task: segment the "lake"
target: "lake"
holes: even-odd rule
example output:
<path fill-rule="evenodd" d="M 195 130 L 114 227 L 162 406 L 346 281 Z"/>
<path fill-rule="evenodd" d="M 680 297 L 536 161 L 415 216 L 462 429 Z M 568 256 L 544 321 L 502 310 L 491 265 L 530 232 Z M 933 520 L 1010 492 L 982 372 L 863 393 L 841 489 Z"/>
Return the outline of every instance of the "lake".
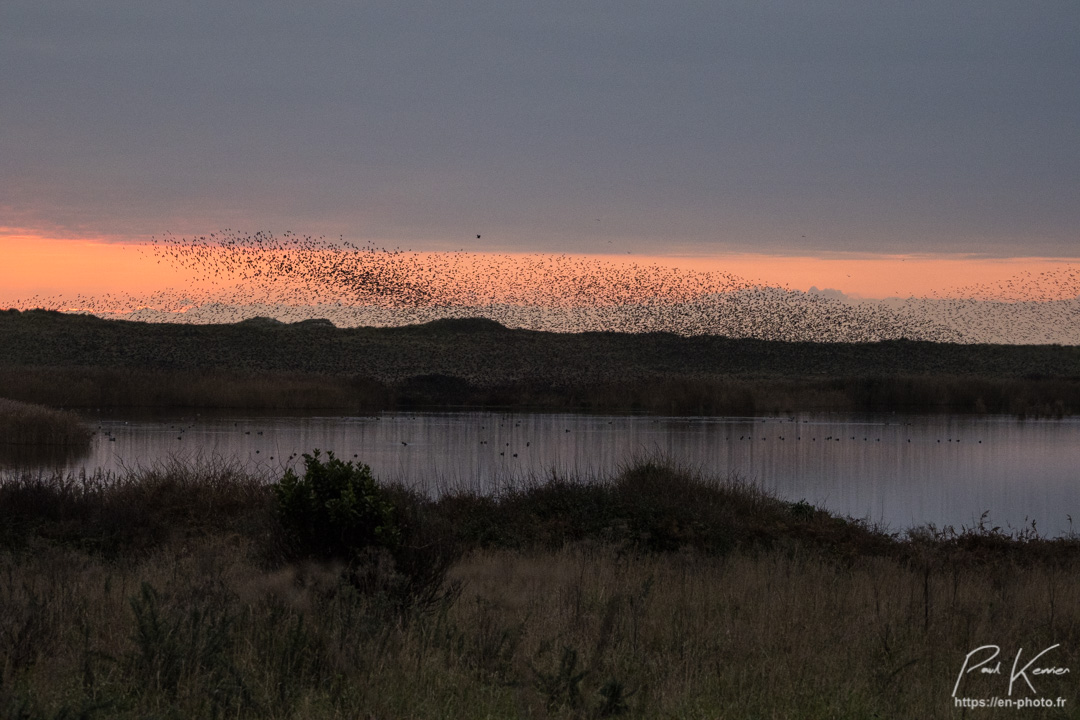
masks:
<path fill-rule="evenodd" d="M 278 475 L 287 467 L 302 467 L 302 453 L 333 450 L 339 458 L 367 462 L 380 479 L 399 481 L 436 493 L 445 488 L 465 486 L 487 493 L 505 483 L 548 477 L 553 471 L 588 476 L 604 475 L 639 456 L 658 454 L 722 477 L 733 473 L 793 501 L 804 500 L 836 512 L 902 529 L 923 524 L 972 526 L 986 510 L 988 522 L 1006 528 L 1030 527 L 1034 519 L 1040 533 L 1054 535 L 1071 531 L 1070 514 L 1080 519 L 1080 419 L 1026 420 L 998 416 L 802 415 L 791 417 L 727 417 L 709 418 L 472 412 L 388 414 L 370 417 L 260 417 L 247 414 L 131 419 L 104 418 L 93 422 L 99 429 L 87 454 L 55 461 L 68 472 L 116 471 L 176 459 L 184 461 L 217 458 L 240 461 L 252 470 Z"/>

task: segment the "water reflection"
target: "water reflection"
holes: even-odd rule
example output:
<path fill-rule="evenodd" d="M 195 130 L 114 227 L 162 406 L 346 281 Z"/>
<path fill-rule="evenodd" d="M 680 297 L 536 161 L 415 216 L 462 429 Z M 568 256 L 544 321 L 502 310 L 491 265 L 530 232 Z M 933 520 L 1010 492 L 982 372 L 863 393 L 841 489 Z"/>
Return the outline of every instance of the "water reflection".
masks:
<path fill-rule="evenodd" d="M 14 469 L 25 468 L 66 470 L 87 460 L 90 454 L 90 445 L 71 446 L 57 445 L 28 445 L 0 443 L 0 469 Z"/>
<path fill-rule="evenodd" d="M 176 458 L 188 461 L 213 457 L 234 459 L 271 476 L 302 464 L 301 455 L 317 448 L 369 464 L 382 479 L 405 482 L 432 492 L 463 486 L 486 492 L 500 484 L 559 473 L 602 476 L 637 456 L 657 453 L 716 474 L 736 473 L 792 500 L 804 499 L 847 515 L 887 524 L 895 529 L 924 524 L 971 526 L 985 510 L 995 525 L 1021 527 L 1036 519 L 1040 532 L 1055 534 L 1071 530 L 1067 516 L 1080 514 L 1080 421 L 1037 421 L 995 417 L 804 415 L 791 418 L 664 418 L 633 416 L 604 417 L 549 414 L 434 413 L 384 415 L 376 417 L 195 417 L 147 420 L 104 420 L 87 456 L 64 460 L 67 470 L 114 470 Z"/>

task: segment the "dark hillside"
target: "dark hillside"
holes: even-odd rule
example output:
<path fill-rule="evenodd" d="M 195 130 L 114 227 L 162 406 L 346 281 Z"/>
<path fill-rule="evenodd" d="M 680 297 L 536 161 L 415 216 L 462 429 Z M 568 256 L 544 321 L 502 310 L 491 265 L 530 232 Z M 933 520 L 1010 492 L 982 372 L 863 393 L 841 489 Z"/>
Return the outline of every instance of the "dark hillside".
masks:
<path fill-rule="evenodd" d="M 19 387 L 47 372 L 93 377 L 108 372 L 134 385 L 152 375 L 159 378 L 263 378 L 365 384 L 368 402 L 354 397 L 312 401 L 312 407 L 363 404 L 482 404 L 701 411 L 784 410 L 807 407 L 874 408 L 898 404 L 907 409 L 946 405 L 954 409 L 1020 412 L 1069 412 L 1080 405 L 1080 347 L 964 345 L 906 341 L 850 344 L 795 343 L 709 336 L 611 333 L 562 334 L 510 329 L 488 319 L 442 320 L 422 325 L 387 328 L 336 328 L 325 322 L 307 321 L 290 325 L 263 318 L 225 325 L 145 324 L 42 311 L 0 313 L 0 395 L 20 395 Z M 160 404 L 163 399 L 140 402 L 133 399 L 118 404 Z M 86 398 L 90 404 L 119 402 Z M 212 397 L 193 403 L 214 405 Z M 66 404 L 81 404 L 74 395 Z"/>

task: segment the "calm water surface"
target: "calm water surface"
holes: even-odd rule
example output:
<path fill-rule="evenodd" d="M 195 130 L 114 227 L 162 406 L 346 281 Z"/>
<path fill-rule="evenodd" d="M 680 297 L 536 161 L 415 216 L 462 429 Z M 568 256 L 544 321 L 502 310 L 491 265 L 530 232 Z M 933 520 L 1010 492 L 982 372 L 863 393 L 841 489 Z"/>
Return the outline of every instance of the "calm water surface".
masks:
<path fill-rule="evenodd" d="M 971 526 L 985 510 L 992 524 L 1017 528 L 1036 522 L 1040 532 L 1053 535 L 1071 530 L 1069 515 L 1080 521 L 1080 419 L 1043 421 L 996 417 L 802 415 L 791 418 L 673 418 L 544 414 L 434 413 L 426 414 L 385 414 L 378 417 L 175 417 L 163 420 L 103 420 L 88 455 L 61 461 L 69 471 L 119 470 L 163 461 L 219 458 L 238 460 L 253 469 L 275 472 L 303 465 L 300 455 L 316 448 L 368 463 L 379 478 L 401 481 L 432 491 L 462 485 L 487 492 L 502 483 L 549 475 L 553 470 L 581 475 L 606 474 L 637 456 L 656 453 L 722 476 L 732 472 L 792 500 L 805 500 L 843 514 L 885 523 L 894 530 L 924 524 Z"/>

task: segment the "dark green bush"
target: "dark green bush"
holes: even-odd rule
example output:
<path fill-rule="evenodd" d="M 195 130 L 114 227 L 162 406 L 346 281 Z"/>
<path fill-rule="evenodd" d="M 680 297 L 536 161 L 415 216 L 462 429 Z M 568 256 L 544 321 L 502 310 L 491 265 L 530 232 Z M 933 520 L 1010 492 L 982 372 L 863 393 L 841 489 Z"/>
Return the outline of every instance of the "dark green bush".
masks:
<path fill-rule="evenodd" d="M 287 543 L 295 556 L 347 562 L 344 579 L 361 593 L 385 600 L 386 607 L 399 614 L 432 609 L 457 596 L 458 585 L 445 583 L 447 572 L 461 554 L 451 530 L 427 509 L 423 498 L 402 488 L 379 486 L 367 465 L 338 460 L 329 452 L 325 463 L 316 449 L 311 455 L 304 454 L 305 472 L 302 478 L 289 470 L 274 488 L 281 524 L 287 534 Z"/>
<path fill-rule="evenodd" d="M 350 561 L 369 549 L 385 548 L 393 552 L 401 543 L 401 532 L 395 520 L 395 510 L 386 491 L 376 483 L 368 465 L 340 461 L 330 451 L 325 462 L 321 461 L 319 450 L 310 455 L 304 454 L 305 472 L 300 478 L 290 468 L 273 488 L 278 502 L 280 519 L 295 553 L 302 556 Z"/>

